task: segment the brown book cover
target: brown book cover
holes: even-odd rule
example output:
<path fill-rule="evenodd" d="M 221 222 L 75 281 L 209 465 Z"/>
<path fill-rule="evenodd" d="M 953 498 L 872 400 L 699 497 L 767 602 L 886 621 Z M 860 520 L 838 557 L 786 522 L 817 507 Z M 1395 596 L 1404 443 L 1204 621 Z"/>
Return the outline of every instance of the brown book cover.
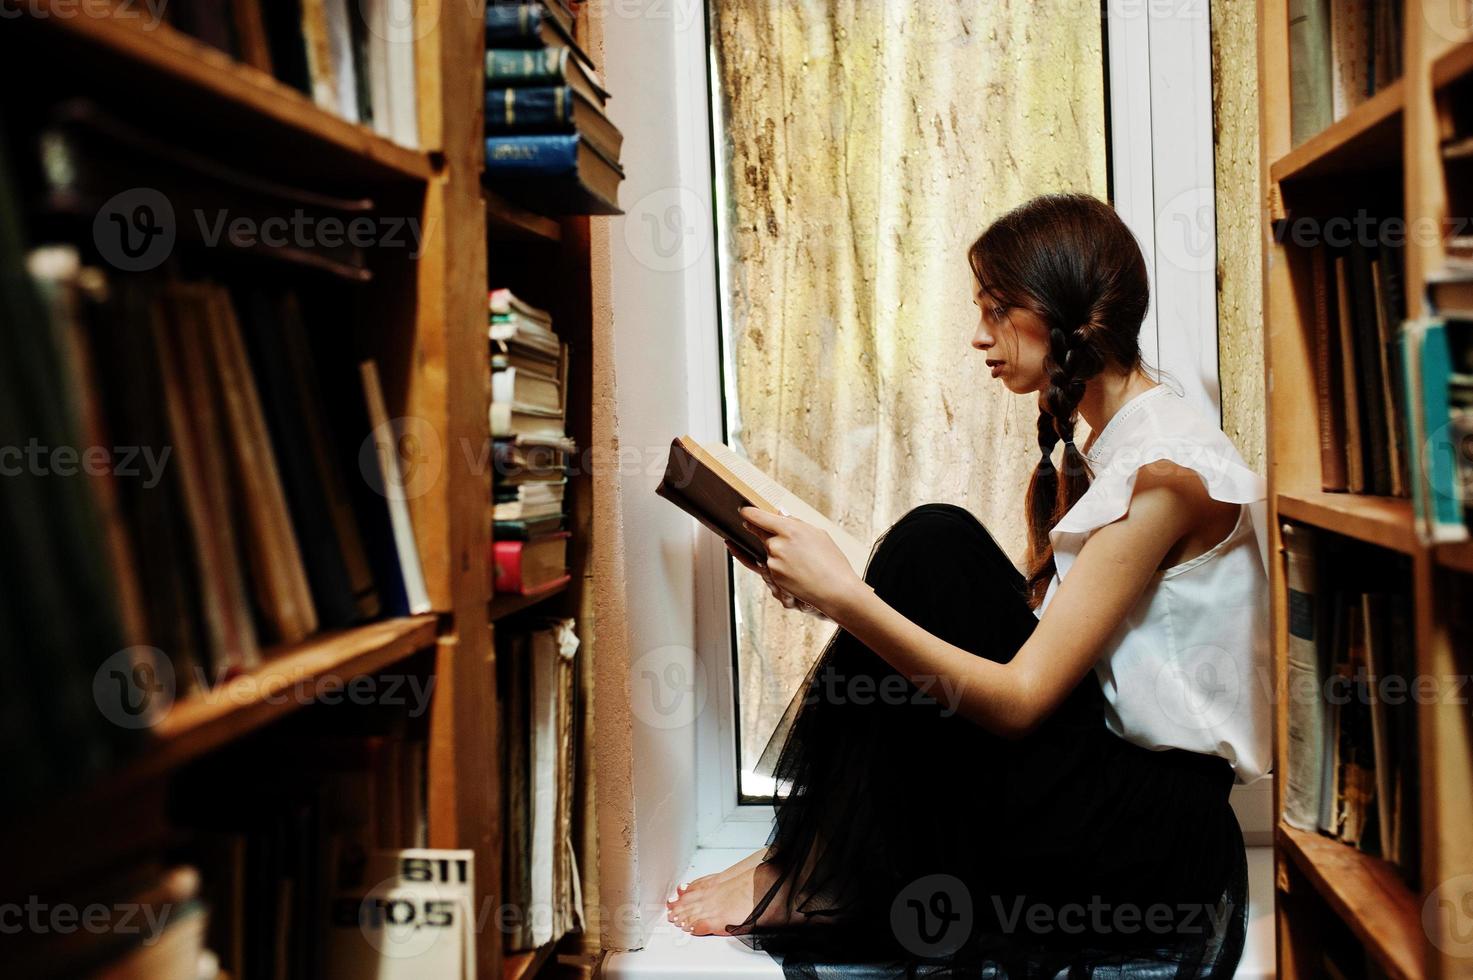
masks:
<path fill-rule="evenodd" d="M 1331 291 L 1331 260 L 1327 248 L 1315 248 L 1311 255 L 1314 310 L 1316 373 L 1322 489 L 1340 493 L 1347 489 L 1346 432 L 1344 407 L 1341 398 L 1343 387 L 1340 375 L 1340 361 L 1336 354 L 1335 306 Z"/>
<path fill-rule="evenodd" d="M 259 663 L 259 650 L 234 534 L 235 521 L 228 505 L 228 493 L 214 464 L 223 442 L 214 400 L 215 377 L 208 370 L 201 339 L 207 329 L 199 302 L 186 285 L 174 282 L 156 302 L 152 327 L 159 358 L 169 427 L 176 449 L 175 460 L 180 470 L 185 516 L 190 525 L 196 546 L 204 617 L 213 667 L 218 675 L 246 670 Z"/>
<path fill-rule="evenodd" d="M 277 643 L 298 643 L 317 630 L 318 621 L 301 553 L 294 535 L 285 495 L 260 400 L 230 296 L 221 286 L 204 287 L 203 298 L 207 306 L 206 326 L 213 372 L 224 407 L 227 439 L 219 445 L 231 465 L 232 484 L 239 489 L 238 505 L 259 608 Z"/>
<path fill-rule="evenodd" d="M 1356 340 L 1345 256 L 1336 256 L 1335 263 L 1337 294 L 1337 324 L 1340 372 L 1343 391 L 1343 404 L 1346 429 L 1345 440 L 1347 463 L 1347 477 L 1346 488 L 1353 493 L 1367 493 L 1368 486 L 1364 439 L 1360 423 L 1358 373 L 1356 369 Z"/>
<path fill-rule="evenodd" d="M 270 48 L 261 4 L 264 0 L 235 0 L 232 4 L 238 52 L 241 61 L 268 74 L 273 72 Z"/>
<path fill-rule="evenodd" d="M 721 444 L 704 445 L 687 435 L 673 440 L 664 476 L 655 492 L 678 506 L 751 560 L 765 562 L 766 552 L 761 535 L 746 528 L 738 510 L 749 505 L 770 513 L 796 517 L 825 531 L 850 561 L 857 572 L 863 573 L 870 550 L 839 526 L 780 485 L 728 447 Z"/>

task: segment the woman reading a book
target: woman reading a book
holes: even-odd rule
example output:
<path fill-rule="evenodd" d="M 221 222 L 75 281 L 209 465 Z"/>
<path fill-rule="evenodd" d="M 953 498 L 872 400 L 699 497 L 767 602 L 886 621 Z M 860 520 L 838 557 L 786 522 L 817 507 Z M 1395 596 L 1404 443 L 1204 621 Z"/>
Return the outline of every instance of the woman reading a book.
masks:
<path fill-rule="evenodd" d="M 1250 507 L 1264 499 L 1264 486 L 1215 424 L 1145 372 L 1137 337 L 1149 303 L 1146 266 L 1134 237 L 1110 207 L 1088 196 L 1039 197 L 994 222 L 968 251 L 980 317 L 971 343 L 1010 392 L 1037 395 L 1039 456 L 1028 493 L 1029 560 L 1021 575 L 976 518 L 955 505 L 931 504 L 912 510 L 878 540 L 862 581 L 823 531 L 796 519 L 745 507 L 741 516 L 766 539 L 766 561 L 741 560 L 785 602 L 823 614 L 839 627 L 805 684 L 774 772 L 784 789 L 769 846 L 726 871 L 682 887 L 669 906 L 670 919 L 693 934 L 729 934 L 781 954 L 789 976 L 818 976 L 817 963 L 859 959 L 947 969 L 1001 966 L 1007 976 L 1046 976 L 1108 964 L 1132 975 L 1231 976 L 1241 951 L 1247 904 L 1245 847 L 1227 797 L 1234 782 L 1260 778 L 1270 765 L 1266 563 Z M 1076 446 L 1076 423 L 1082 416 L 1092 436 Z"/>

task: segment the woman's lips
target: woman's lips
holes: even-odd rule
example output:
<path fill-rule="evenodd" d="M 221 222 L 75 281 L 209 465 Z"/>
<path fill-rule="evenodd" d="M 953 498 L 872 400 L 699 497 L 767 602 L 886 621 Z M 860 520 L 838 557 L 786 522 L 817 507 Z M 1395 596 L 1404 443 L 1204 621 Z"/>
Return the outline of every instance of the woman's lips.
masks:
<path fill-rule="evenodd" d="M 989 361 L 988 363 L 991 368 L 991 376 L 995 378 L 999 375 L 1001 368 L 1005 365 L 1006 361 Z"/>

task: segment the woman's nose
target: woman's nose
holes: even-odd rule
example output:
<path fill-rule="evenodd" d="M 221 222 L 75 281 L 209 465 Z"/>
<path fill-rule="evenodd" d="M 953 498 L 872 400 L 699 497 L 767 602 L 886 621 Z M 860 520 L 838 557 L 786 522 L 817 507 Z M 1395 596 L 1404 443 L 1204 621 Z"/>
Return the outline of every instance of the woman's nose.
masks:
<path fill-rule="evenodd" d="M 979 326 L 975 332 L 971 344 L 972 347 L 980 351 L 985 351 L 990 349 L 994 344 L 994 339 L 990 333 L 984 327 Z"/>

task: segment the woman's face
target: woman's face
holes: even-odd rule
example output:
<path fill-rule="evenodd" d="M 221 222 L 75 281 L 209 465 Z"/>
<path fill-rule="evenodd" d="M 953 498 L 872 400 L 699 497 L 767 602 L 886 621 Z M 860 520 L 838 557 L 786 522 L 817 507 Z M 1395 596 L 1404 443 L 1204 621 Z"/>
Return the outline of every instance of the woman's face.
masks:
<path fill-rule="evenodd" d="M 974 348 L 984 353 L 993 378 L 999 379 L 1013 393 L 1021 394 L 1043 390 L 1046 380 L 1043 363 L 1048 350 L 1048 328 L 1039 316 L 1021 307 L 1008 307 L 977 284 L 974 294 L 974 303 L 979 309 L 979 321 L 971 343 Z"/>

